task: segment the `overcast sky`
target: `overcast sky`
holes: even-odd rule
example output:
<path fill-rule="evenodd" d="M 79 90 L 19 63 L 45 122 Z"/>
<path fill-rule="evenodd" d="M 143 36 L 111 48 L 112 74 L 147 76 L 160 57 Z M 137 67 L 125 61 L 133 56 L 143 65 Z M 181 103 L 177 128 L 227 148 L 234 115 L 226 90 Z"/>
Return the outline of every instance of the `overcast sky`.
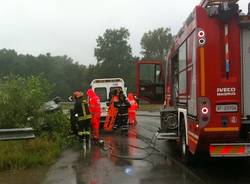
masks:
<path fill-rule="evenodd" d="M 67 55 L 80 63 L 85 65 L 92 64 L 96 64 L 96 60 L 94 56 L 94 49 L 96 46 L 96 40 L 98 36 L 102 36 L 107 28 L 117 28 L 124 27 L 128 29 L 130 33 L 130 41 L 133 51 L 133 55 L 139 56 L 140 48 L 140 42 L 142 35 L 146 32 L 162 27 L 170 27 L 174 34 L 178 31 L 184 21 L 193 9 L 195 5 L 199 4 L 200 0 L 108 0 L 0 0 L 0 49 L 4 48 L 15 49 L 18 53 L 35 55 L 48 53 L 49 52 L 53 55 Z M 240 8 L 247 13 L 247 8 L 248 0 L 239 0 Z"/>

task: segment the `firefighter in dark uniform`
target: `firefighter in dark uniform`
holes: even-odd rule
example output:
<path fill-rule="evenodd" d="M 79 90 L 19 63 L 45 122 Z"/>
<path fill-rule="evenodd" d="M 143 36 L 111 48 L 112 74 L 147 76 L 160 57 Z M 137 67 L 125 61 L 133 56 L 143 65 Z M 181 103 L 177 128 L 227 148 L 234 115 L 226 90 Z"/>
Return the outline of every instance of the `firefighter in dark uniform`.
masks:
<path fill-rule="evenodd" d="M 122 131 L 128 131 L 128 109 L 131 105 L 130 104 L 126 98 L 126 97 L 121 90 L 119 93 L 119 99 L 118 101 L 114 103 L 114 105 L 118 110 L 117 117 L 116 122 L 117 120 L 117 128 L 121 128 Z"/>
<path fill-rule="evenodd" d="M 76 90 L 73 95 L 75 99 L 74 110 L 74 114 L 77 120 L 78 129 L 77 134 L 80 138 L 82 140 L 84 139 L 88 142 L 90 139 L 91 129 L 90 131 L 91 123 L 91 115 L 89 111 L 88 104 L 83 98 L 83 94 L 81 92 L 77 91 Z"/>
<path fill-rule="evenodd" d="M 109 106 L 114 96 L 118 96 L 119 92 L 118 89 L 114 89 L 110 91 L 109 94 L 109 98 L 107 100 L 106 105 Z"/>

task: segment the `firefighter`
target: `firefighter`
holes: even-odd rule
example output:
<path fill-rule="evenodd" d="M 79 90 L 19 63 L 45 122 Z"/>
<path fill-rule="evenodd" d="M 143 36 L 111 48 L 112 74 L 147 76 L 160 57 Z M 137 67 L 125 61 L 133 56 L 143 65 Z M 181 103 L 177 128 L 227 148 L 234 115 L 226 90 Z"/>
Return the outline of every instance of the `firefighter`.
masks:
<path fill-rule="evenodd" d="M 86 101 L 86 100 L 83 99 L 83 93 L 76 91 L 75 93 L 74 91 L 73 97 L 75 98 L 74 111 L 74 115 L 77 119 L 78 130 L 77 133 L 81 140 L 83 140 L 85 139 L 87 143 L 89 143 L 90 133 L 90 129 L 91 115 L 89 111 L 88 105 Z"/>
<path fill-rule="evenodd" d="M 106 105 L 109 106 L 110 105 L 112 100 L 115 100 L 113 98 L 114 96 L 118 97 L 119 92 L 118 89 L 114 89 L 110 91 L 109 94 L 109 99 L 108 97 Z"/>
<path fill-rule="evenodd" d="M 128 100 L 131 106 L 128 110 L 128 114 L 129 124 L 131 125 L 135 125 L 137 121 L 136 120 L 136 110 L 138 109 L 138 105 L 135 99 L 133 94 L 131 93 L 129 93 L 128 96 Z"/>
<path fill-rule="evenodd" d="M 91 124 L 92 129 L 93 137 L 95 141 L 99 141 L 99 130 L 100 124 L 101 112 L 100 99 L 95 93 L 92 89 L 88 89 L 87 92 L 89 108 L 91 115 L 92 115 Z"/>
<path fill-rule="evenodd" d="M 128 131 L 128 107 L 129 109 L 131 105 L 130 104 L 126 98 L 122 91 L 119 92 L 119 97 L 117 102 L 114 102 L 114 106 L 118 109 L 117 117 L 116 122 L 117 120 L 117 125 L 116 123 L 117 128 L 121 128 L 124 131 Z"/>

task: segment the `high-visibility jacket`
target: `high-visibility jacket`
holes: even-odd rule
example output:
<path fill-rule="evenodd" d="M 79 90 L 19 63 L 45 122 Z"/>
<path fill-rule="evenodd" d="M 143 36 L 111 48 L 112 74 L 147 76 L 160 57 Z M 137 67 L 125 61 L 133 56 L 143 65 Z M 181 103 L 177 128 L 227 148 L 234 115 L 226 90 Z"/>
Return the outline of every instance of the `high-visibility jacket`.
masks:
<path fill-rule="evenodd" d="M 99 128 L 100 124 L 101 112 L 100 98 L 96 95 L 92 89 L 88 89 L 87 92 L 89 108 L 90 112 L 92 116 L 91 123 L 92 130 L 94 138 L 98 139 L 99 137 Z"/>
<path fill-rule="evenodd" d="M 129 109 L 129 111 L 136 111 L 138 108 L 138 104 L 134 98 L 133 94 L 129 93 L 128 96 L 128 101 L 129 101 L 131 105 Z"/>
<path fill-rule="evenodd" d="M 133 125 L 134 124 L 136 123 L 136 111 L 138 108 L 138 104 L 135 99 L 132 93 L 129 93 L 128 96 L 128 100 L 131 105 L 129 109 L 128 108 L 128 112 L 129 118 L 128 116 L 129 120 L 129 124 Z"/>
<path fill-rule="evenodd" d="M 101 109 L 100 100 L 98 96 L 95 96 L 89 99 L 89 109 L 91 113 L 92 114 L 96 114 L 101 113 Z"/>
<path fill-rule="evenodd" d="M 80 121 L 87 120 L 87 119 L 91 119 L 91 115 L 89 109 L 88 104 L 85 99 L 84 101 L 82 98 L 78 98 L 78 100 L 77 98 L 74 106 L 74 113 L 77 114 L 78 114 L 78 119 L 76 120 Z"/>
<path fill-rule="evenodd" d="M 82 106 L 83 111 L 83 115 L 82 118 L 81 116 L 82 120 L 91 119 L 91 114 L 89 110 L 88 104 L 86 100 L 82 100 L 81 106 Z"/>

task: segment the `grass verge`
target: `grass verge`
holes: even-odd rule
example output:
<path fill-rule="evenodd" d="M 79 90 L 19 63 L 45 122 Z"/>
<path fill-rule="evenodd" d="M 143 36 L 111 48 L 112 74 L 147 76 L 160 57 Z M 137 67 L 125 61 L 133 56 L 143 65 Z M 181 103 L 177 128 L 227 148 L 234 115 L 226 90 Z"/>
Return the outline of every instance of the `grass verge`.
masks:
<path fill-rule="evenodd" d="M 61 153 L 62 147 L 61 143 L 59 141 L 51 140 L 47 139 L 49 138 L 38 138 L 32 140 L 12 141 L 0 142 L 0 171 L 7 170 L 16 170 L 28 168 L 33 167 L 39 165 L 48 165 L 52 164 L 59 155 Z"/>
<path fill-rule="evenodd" d="M 144 111 L 155 112 L 159 112 L 162 106 L 162 104 L 152 104 L 142 103 L 141 105 L 140 103 L 139 110 L 140 111 Z"/>

